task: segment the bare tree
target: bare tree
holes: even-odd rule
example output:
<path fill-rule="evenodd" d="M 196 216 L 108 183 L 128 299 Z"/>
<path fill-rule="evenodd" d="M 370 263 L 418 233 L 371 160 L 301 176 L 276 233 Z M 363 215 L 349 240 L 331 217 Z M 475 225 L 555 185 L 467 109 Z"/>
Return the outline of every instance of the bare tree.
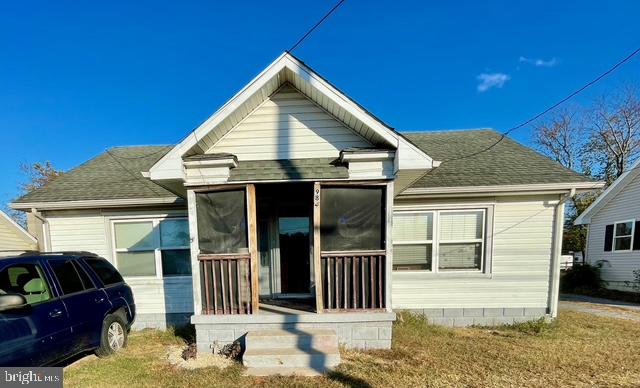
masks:
<path fill-rule="evenodd" d="M 576 170 L 583 168 L 582 158 L 586 142 L 585 130 L 580 121 L 578 108 L 572 108 L 574 109 L 561 111 L 547 121 L 539 124 L 534 128 L 534 142 L 542 152 L 569 169 Z"/>
<path fill-rule="evenodd" d="M 615 94 L 600 98 L 596 103 L 588 118 L 588 123 L 591 130 L 589 151 L 592 155 L 589 159 L 599 167 L 599 177 L 610 183 L 625 172 L 629 165 L 640 156 L 640 101 L 638 90 L 632 87 L 625 87 Z"/>
<path fill-rule="evenodd" d="M 49 161 L 46 161 L 42 163 L 38 162 L 31 164 L 21 163 L 19 167 L 21 172 L 26 176 L 26 180 L 19 184 L 19 195 L 23 195 L 29 192 L 44 186 L 57 177 L 63 174 L 62 170 L 55 169 Z M 5 208 L 5 211 L 14 221 L 26 228 L 26 216 L 24 212 L 8 208 Z"/>

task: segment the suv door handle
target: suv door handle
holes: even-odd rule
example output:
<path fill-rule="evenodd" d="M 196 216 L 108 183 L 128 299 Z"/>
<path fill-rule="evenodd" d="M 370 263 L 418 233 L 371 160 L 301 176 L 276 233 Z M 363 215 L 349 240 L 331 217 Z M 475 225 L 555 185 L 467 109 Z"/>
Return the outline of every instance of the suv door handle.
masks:
<path fill-rule="evenodd" d="M 49 316 L 52 318 L 56 318 L 61 316 L 62 315 L 62 311 L 58 309 L 55 309 L 49 312 Z"/>
<path fill-rule="evenodd" d="M 99 297 L 94 300 L 96 304 L 97 304 L 101 303 L 105 301 L 105 298 L 103 297 Z"/>

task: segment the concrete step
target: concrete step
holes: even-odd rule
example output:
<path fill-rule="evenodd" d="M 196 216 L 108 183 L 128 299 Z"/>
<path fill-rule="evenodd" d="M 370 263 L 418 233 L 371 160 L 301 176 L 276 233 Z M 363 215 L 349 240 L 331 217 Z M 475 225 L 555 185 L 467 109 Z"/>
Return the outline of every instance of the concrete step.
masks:
<path fill-rule="evenodd" d="M 323 372 L 336 366 L 340 363 L 339 348 L 335 347 L 331 349 L 319 350 L 307 350 L 291 348 L 255 349 L 247 348 L 243 356 L 243 364 L 248 368 L 310 368 L 320 372 Z"/>
<path fill-rule="evenodd" d="M 314 350 L 333 349 L 338 347 L 338 339 L 335 331 L 326 329 L 295 329 L 291 330 L 256 330 L 248 332 L 245 339 L 246 349 L 270 349 L 291 348 L 309 350 Z"/>
<path fill-rule="evenodd" d="M 312 368 L 288 367 L 253 367 L 245 370 L 244 375 L 249 376 L 273 376 L 277 375 L 286 376 L 303 376 L 307 377 L 320 376 L 324 373 L 323 372 Z"/>

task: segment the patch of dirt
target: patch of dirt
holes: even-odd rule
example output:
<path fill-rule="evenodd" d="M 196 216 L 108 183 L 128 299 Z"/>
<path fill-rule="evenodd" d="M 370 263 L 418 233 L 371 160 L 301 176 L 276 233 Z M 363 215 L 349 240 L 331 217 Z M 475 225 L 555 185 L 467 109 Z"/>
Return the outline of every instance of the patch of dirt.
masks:
<path fill-rule="evenodd" d="M 223 369 L 234 364 L 234 361 L 223 356 L 211 353 L 203 353 L 201 352 L 197 353 L 196 357 L 185 360 L 181 357 L 185 347 L 175 346 L 170 346 L 166 354 L 166 358 L 171 365 L 181 368 L 190 370 L 211 367 L 215 367 Z"/>

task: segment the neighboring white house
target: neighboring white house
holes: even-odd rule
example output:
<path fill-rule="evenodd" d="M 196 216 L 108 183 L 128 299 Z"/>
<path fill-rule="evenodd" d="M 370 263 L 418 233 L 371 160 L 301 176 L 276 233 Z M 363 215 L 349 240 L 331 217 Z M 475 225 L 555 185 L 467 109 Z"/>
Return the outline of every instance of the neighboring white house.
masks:
<path fill-rule="evenodd" d="M 433 322 L 449 325 L 488 325 L 556 316 L 564 203 L 574 192 L 602 186 L 491 130 L 399 132 L 382 122 L 292 55 L 284 53 L 207 120 L 176 146 L 115 147 L 12 203 L 14 208 L 36 213 L 46 221 L 39 227 L 45 234 L 44 246 L 53 251 L 78 250 L 95 252 L 114 263 L 134 290 L 138 313 L 136 327 L 160 327 L 190 319 L 196 326 L 198 347 L 207 350 L 212 341 L 229 342 L 256 328 L 287 328 L 324 327 L 336 330 L 341 342 L 351 347 L 384 348 L 391 345 L 391 326 L 396 310 L 410 310 L 426 314 Z M 428 110 L 419 105 L 428 122 Z"/>
<path fill-rule="evenodd" d="M 0 256 L 19 253 L 31 250 L 37 250 L 37 240 L 23 228 L 14 221 L 4 212 L 0 211 Z"/>
<path fill-rule="evenodd" d="M 609 187 L 576 219 L 575 224 L 589 224 L 586 252 L 586 262 L 592 264 L 602 261 L 602 278 L 608 283 L 607 288 L 630 291 L 630 283 L 635 281 L 633 271 L 640 270 L 640 160 L 638 160 Z"/>

